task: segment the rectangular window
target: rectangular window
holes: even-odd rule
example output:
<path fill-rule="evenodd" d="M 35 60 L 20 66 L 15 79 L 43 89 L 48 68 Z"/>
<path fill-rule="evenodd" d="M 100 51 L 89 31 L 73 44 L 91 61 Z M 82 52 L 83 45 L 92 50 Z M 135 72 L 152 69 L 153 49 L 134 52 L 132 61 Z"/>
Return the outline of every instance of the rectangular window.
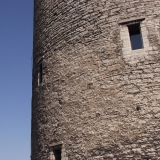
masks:
<path fill-rule="evenodd" d="M 54 148 L 50 148 L 50 160 L 61 160 L 61 148 L 57 147 L 52 147 Z"/>
<path fill-rule="evenodd" d="M 43 78 L 43 73 L 42 62 L 41 62 L 38 67 L 38 84 L 39 86 L 42 82 Z"/>
<path fill-rule="evenodd" d="M 55 160 L 61 160 L 61 149 L 56 149 L 52 152 L 54 152 Z"/>
<path fill-rule="evenodd" d="M 142 37 L 141 34 L 140 23 L 137 23 L 133 24 L 127 25 L 128 27 L 130 38 L 132 50 L 142 49 L 143 47 Z"/>

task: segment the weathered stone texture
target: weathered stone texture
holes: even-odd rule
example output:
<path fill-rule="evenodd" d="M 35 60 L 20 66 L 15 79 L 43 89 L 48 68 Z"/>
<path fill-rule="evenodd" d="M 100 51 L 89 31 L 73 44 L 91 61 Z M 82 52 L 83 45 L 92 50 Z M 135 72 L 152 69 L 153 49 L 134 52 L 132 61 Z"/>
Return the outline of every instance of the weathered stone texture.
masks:
<path fill-rule="evenodd" d="M 35 0 L 34 35 L 33 60 L 33 84 L 32 107 L 32 160 L 49 160 L 49 144 L 63 142 L 65 153 L 62 160 L 96 160 L 121 159 L 125 160 L 138 159 L 160 159 L 160 58 L 160 0 Z M 133 51 L 126 46 L 124 38 L 127 34 L 124 25 L 120 24 L 121 21 L 128 21 L 131 19 L 137 19 L 140 17 L 144 17 L 142 24 L 142 33 L 144 44 L 144 49 Z M 38 65 L 42 61 L 43 69 L 43 83 L 37 86 Z"/>

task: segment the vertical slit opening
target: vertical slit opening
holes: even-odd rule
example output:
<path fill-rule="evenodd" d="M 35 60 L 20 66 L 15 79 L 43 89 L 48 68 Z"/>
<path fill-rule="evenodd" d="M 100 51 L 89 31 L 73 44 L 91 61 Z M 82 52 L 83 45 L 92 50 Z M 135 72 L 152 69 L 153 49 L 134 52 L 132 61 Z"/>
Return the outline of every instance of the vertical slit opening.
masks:
<path fill-rule="evenodd" d="M 39 86 L 42 82 L 43 78 L 43 71 L 42 62 L 41 62 L 38 67 L 38 84 Z"/>

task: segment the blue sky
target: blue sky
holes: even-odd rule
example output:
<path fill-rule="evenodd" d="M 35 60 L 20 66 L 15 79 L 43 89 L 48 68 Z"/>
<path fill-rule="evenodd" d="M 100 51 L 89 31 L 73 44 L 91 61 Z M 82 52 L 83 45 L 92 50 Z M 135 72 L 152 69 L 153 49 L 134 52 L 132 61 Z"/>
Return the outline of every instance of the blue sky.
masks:
<path fill-rule="evenodd" d="M 30 160 L 30 149 L 31 115 L 31 78 L 32 70 L 31 59 L 32 55 L 33 29 L 33 0 L 0 0 L 0 160 Z"/>

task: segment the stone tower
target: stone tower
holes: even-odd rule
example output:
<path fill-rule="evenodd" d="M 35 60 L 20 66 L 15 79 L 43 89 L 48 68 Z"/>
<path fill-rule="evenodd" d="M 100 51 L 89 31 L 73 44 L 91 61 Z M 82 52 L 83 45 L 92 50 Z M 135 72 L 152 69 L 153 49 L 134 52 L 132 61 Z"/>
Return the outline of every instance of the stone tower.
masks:
<path fill-rule="evenodd" d="M 160 0 L 35 0 L 34 5 L 34 35 L 33 58 L 33 73 L 32 114 L 32 143 L 31 160 L 93 160 L 124 159 L 128 160 L 143 159 L 160 159 Z"/>

